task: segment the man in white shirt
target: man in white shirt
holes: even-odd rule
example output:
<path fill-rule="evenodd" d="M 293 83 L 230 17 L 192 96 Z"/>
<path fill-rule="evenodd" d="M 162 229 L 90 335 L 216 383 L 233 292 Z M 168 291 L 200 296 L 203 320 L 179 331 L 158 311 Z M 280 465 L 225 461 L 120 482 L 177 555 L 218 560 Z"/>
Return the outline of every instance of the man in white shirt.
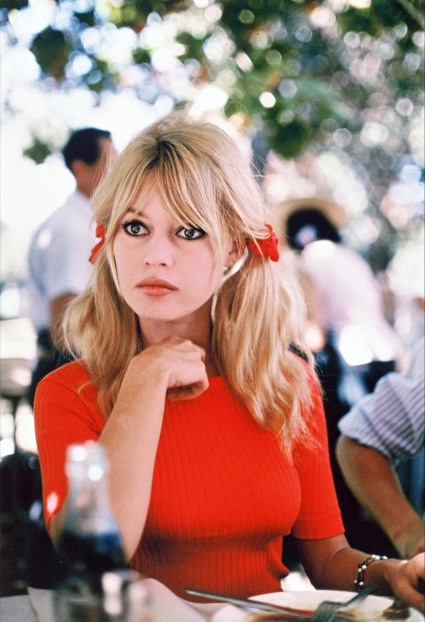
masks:
<path fill-rule="evenodd" d="M 110 132 L 95 128 L 83 128 L 73 132 L 62 151 L 65 163 L 75 177 L 76 189 L 63 206 L 58 209 L 38 228 L 31 242 L 28 258 L 29 276 L 29 304 L 30 316 L 36 330 L 39 353 L 28 396 L 32 405 L 36 387 L 42 377 L 68 360 L 67 355 L 59 351 L 54 344 L 66 306 L 74 297 L 82 292 L 88 284 L 91 273 L 91 266 L 88 260 L 91 250 L 95 243 L 95 224 L 92 220 L 90 198 L 106 170 L 108 162 L 116 154 Z"/>

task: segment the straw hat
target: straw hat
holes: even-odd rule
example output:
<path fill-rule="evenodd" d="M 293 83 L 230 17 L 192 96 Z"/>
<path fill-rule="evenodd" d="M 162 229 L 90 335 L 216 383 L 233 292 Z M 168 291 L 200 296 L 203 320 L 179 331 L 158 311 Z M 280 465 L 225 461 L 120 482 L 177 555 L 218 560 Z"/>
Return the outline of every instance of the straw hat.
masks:
<path fill-rule="evenodd" d="M 289 216 L 298 211 L 305 210 L 316 210 L 324 215 L 336 229 L 340 229 L 348 221 L 348 215 L 344 208 L 339 204 L 331 200 L 317 197 L 306 197 L 295 199 L 287 200 L 276 205 L 276 215 L 279 222 L 279 227 L 281 234 L 285 235 L 286 229 L 286 224 Z"/>

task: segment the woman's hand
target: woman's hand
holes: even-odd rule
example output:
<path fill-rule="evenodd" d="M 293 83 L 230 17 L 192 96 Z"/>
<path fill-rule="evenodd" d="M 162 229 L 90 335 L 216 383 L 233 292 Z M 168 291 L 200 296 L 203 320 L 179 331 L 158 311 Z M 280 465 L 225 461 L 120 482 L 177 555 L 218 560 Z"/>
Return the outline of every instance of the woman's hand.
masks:
<path fill-rule="evenodd" d="M 135 375 L 142 373 L 152 377 L 152 382 L 158 381 L 165 390 L 168 399 L 174 401 L 195 398 L 208 388 L 208 379 L 205 364 L 205 350 L 189 340 L 176 337 L 170 337 L 158 343 L 149 346 L 133 359 L 124 379 L 122 389 L 126 389 L 125 385 L 132 384 L 134 390 Z"/>
<path fill-rule="evenodd" d="M 424 591 L 425 585 L 425 553 L 421 553 L 408 560 L 402 562 L 392 570 L 388 577 L 388 581 L 395 597 L 399 598 L 410 605 L 414 607 L 425 614 L 425 595 Z"/>

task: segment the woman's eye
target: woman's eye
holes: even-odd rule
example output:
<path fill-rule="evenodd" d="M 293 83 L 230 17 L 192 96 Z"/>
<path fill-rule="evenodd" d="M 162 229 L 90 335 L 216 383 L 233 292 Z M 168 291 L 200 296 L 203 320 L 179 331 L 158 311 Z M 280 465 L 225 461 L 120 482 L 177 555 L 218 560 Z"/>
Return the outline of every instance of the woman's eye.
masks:
<path fill-rule="evenodd" d="M 187 240 L 193 240 L 198 239 L 206 235 L 205 231 L 199 228 L 191 227 L 185 228 L 187 227 L 180 227 L 176 233 L 177 236 Z"/>
<path fill-rule="evenodd" d="M 138 236 L 147 235 L 149 232 L 146 226 L 141 222 L 137 220 L 132 220 L 121 225 L 126 232 L 128 234 L 132 236 Z"/>

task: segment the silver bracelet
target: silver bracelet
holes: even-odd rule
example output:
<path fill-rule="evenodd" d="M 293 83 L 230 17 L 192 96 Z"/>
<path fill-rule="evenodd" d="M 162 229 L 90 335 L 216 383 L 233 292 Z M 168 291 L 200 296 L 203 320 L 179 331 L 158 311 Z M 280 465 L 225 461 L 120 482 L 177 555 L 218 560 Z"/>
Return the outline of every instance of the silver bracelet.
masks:
<path fill-rule="evenodd" d="M 354 579 L 354 584 L 357 592 L 361 592 L 365 586 L 365 576 L 367 568 L 372 562 L 381 560 L 388 559 L 387 556 L 371 555 L 369 557 L 359 564 L 358 563 L 357 576 L 355 580 Z"/>

